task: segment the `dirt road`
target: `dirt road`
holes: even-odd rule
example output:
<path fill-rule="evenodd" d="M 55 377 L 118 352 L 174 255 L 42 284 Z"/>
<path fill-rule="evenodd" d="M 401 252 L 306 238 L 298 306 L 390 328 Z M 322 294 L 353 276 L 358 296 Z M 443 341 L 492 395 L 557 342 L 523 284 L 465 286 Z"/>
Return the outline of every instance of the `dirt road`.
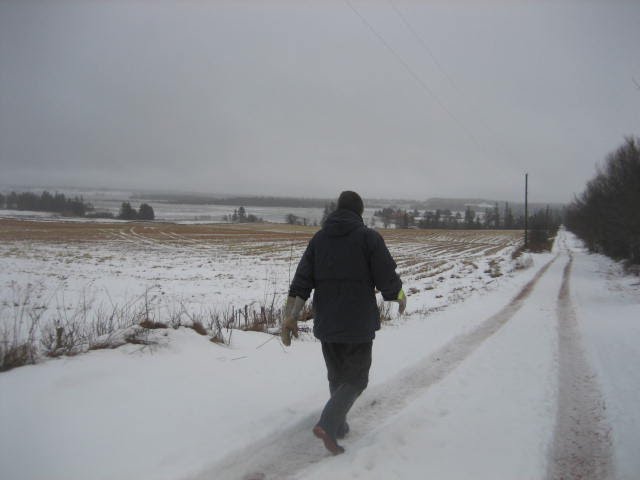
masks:
<path fill-rule="evenodd" d="M 594 373 L 587 361 L 582 345 L 579 324 L 572 303 L 570 293 L 570 283 L 573 258 L 569 252 L 569 260 L 564 268 L 562 285 L 558 295 L 557 308 L 559 335 L 559 383 L 558 410 L 548 474 L 549 480 L 598 480 L 614 478 L 611 447 L 610 431 L 605 418 L 605 404 Z"/>
<path fill-rule="evenodd" d="M 356 404 L 349 417 L 359 424 L 361 432 L 374 427 L 383 418 L 387 418 L 399 412 L 434 385 L 444 380 L 513 318 L 530 299 L 530 295 L 545 275 L 562 275 L 562 279 L 555 279 L 561 286 L 556 300 L 548 299 L 551 305 L 556 303 L 558 350 L 558 398 L 556 428 L 551 434 L 547 477 L 554 480 L 567 479 L 603 479 L 612 478 L 611 448 L 600 391 L 582 350 L 578 325 L 571 303 L 569 291 L 572 258 L 567 251 L 560 253 L 541 268 L 513 299 L 498 312 L 480 323 L 472 330 L 454 338 L 441 348 L 411 367 L 407 368 L 390 381 L 371 389 L 365 401 Z M 201 480 L 207 479 L 302 478 L 299 473 L 326 457 L 326 453 L 318 442 L 309 433 L 317 418 L 308 417 L 293 427 L 282 431 L 265 433 L 264 437 L 212 466 L 194 479 Z M 567 261 L 564 269 L 549 270 L 553 263 Z"/>

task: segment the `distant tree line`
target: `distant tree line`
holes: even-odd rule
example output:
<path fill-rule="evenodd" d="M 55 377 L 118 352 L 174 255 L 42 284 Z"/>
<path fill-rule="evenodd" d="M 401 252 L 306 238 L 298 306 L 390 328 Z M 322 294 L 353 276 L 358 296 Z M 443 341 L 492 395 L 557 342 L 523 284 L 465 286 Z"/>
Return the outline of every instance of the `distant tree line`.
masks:
<path fill-rule="evenodd" d="M 319 199 L 284 197 L 274 197 L 260 196 L 256 197 L 250 196 L 237 196 L 239 197 L 234 197 L 218 199 L 211 199 L 208 203 L 214 204 L 231 205 L 249 205 L 263 207 L 292 207 L 313 208 L 323 206 L 326 200 Z"/>
<path fill-rule="evenodd" d="M 483 212 L 477 212 L 471 206 L 467 206 L 464 212 L 453 212 L 447 209 L 425 210 L 422 214 L 416 207 L 412 211 L 399 208 L 390 207 L 375 211 L 373 215 L 381 220 L 385 228 L 393 225 L 397 228 L 450 229 L 522 229 L 526 226 L 524 214 L 515 216 L 508 202 L 506 202 L 501 210 L 497 201 L 492 208 L 485 208 Z M 542 218 L 550 225 L 559 225 L 562 221 L 562 211 L 548 207 L 541 209 L 529 217 L 530 222 L 539 223 L 537 219 Z"/>
<path fill-rule="evenodd" d="M 285 223 L 292 225 L 311 226 L 318 227 L 318 220 L 314 219 L 311 223 L 308 218 L 298 216 L 292 213 L 290 213 L 285 216 Z M 324 207 L 320 223 L 323 227 L 325 223 L 330 214 L 337 209 L 337 205 L 335 201 L 331 201 L 324 204 Z"/>
<path fill-rule="evenodd" d="M 13 210 L 53 212 L 65 216 L 72 216 L 94 218 L 115 218 L 111 212 L 97 212 L 91 203 L 84 202 L 83 196 L 68 198 L 63 194 L 57 192 L 53 194 L 44 190 L 40 195 L 30 192 L 17 193 L 13 192 L 7 195 L 0 194 L 0 208 Z M 154 220 L 155 216 L 153 208 L 145 203 L 141 204 L 139 210 L 132 208 L 129 202 L 123 202 L 117 218 L 128 220 Z"/>
<path fill-rule="evenodd" d="M 12 210 L 52 212 L 67 216 L 83 216 L 88 212 L 93 210 L 93 206 L 89 203 L 84 202 L 82 196 L 78 197 L 68 198 L 63 194 L 57 192 L 53 194 L 47 191 L 43 191 L 40 195 L 30 192 L 17 193 L 13 191 L 7 195 L 0 194 L 0 208 L 4 208 Z"/>
<path fill-rule="evenodd" d="M 152 207 L 146 203 L 141 204 L 138 210 L 132 207 L 129 202 L 122 202 L 119 213 L 117 218 L 123 220 L 155 220 L 155 213 Z"/>
<path fill-rule="evenodd" d="M 516 216 L 506 201 L 501 211 L 497 202 L 493 208 L 485 208 L 484 212 L 477 212 L 468 205 L 463 213 L 459 212 L 454 213 L 447 209 L 426 210 L 422 214 L 417 208 L 412 211 L 399 208 L 389 207 L 374 212 L 374 216 L 381 220 L 385 228 L 392 226 L 402 229 L 412 228 L 429 229 L 525 229 L 525 218 L 524 214 Z M 528 217 L 529 241 L 528 247 L 533 250 L 542 250 L 550 248 L 552 239 L 563 222 L 563 211 L 548 206 L 543 209 L 539 209 Z"/>
<path fill-rule="evenodd" d="M 604 168 L 598 170 L 596 176 L 588 182 L 584 191 L 568 206 L 566 223 L 567 228 L 583 239 L 591 251 L 603 253 L 615 259 L 627 260 L 631 264 L 640 264 L 640 139 L 630 136 L 617 150 L 607 156 Z"/>
<path fill-rule="evenodd" d="M 265 207 L 297 207 L 310 208 L 323 207 L 327 201 L 326 199 L 308 198 L 281 197 L 261 196 L 246 196 L 218 197 L 205 195 L 183 194 L 136 194 L 135 197 L 149 201 L 155 201 L 175 203 L 205 205 L 247 205 Z"/>
<path fill-rule="evenodd" d="M 317 228 L 318 222 L 316 218 L 311 223 L 306 217 L 300 217 L 291 213 L 290 213 L 285 216 L 285 223 L 292 225 L 299 225 L 306 226 L 311 225 Z M 337 209 L 337 205 L 335 201 L 332 201 L 324 204 L 323 214 L 322 215 L 320 225 L 324 226 L 325 223 L 330 214 Z"/>
<path fill-rule="evenodd" d="M 285 222 L 290 225 L 296 225 L 307 226 L 309 222 L 307 218 L 298 216 L 292 213 L 288 213 L 285 217 Z"/>
<path fill-rule="evenodd" d="M 238 223 L 262 223 L 263 219 L 252 214 L 247 214 L 246 210 L 244 206 L 240 206 L 239 208 L 234 210 L 232 214 L 224 216 L 224 220 L 229 222 Z"/>
<path fill-rule="evenodd" d="M 556 235 L 559 228 L 565 221 L 565 212 L 552 209 L 550 206 L 546 208 L 537 210 L 534 214 L 529 216 L 528 221 L 528 249 L 533 251 L 550 250 L 552 245 L 553 239 Z"/>

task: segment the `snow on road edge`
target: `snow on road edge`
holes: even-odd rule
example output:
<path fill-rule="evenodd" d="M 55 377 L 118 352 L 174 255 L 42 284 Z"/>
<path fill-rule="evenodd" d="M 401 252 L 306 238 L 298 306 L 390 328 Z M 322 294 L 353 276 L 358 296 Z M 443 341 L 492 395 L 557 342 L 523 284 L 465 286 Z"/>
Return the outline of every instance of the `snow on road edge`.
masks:
<path fill-rule="evenodd" d="M 482 344 L 499 330 L 520 310 L 540 279 L 558 258 L 549 260 L 506 306 L 472 330 L 456 337 L 439 349 L 413 366 L 406 369 L 389 381 L 367 391 L 367 402 L 356 404 L 349 417 L 355 419 L 364 430 L 371 429 L 383 418 L 396 414 L 431 386 L 441 381 L 454 370 Z M 196 480 L 215 479 L 287 478 L 316 463 L 327 456 L 320 445 L 309 433 L 316 419 L 312 416 L 304 419 L 292 427 L 275 432 L 265 438 L 229 455 L 223 460 L 209 467 L 199 475 L 192 478 Z"/>

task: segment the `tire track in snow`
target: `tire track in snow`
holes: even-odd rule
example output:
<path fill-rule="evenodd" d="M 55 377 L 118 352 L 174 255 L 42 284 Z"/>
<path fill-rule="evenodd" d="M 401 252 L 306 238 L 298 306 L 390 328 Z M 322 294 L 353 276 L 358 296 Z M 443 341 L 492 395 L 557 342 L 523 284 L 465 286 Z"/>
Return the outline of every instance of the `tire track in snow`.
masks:
<path fill-rule="evenodd" d="M 418 363 L 402 371 L 390 381 L 367 390 L 349 414 L 350 423 L 357 424 L 360 431 L 372 430 L 384 418 L 398 413 L 416 397 L 433 385 L 443 380 L 488 339 L 505 325 L 522 307 L 537 283 L 558 257 L 556 256 L 541 268 L 535 275 L 506 306 L 470 331 L 459 335 Z M 311 430 L 319 417 L 319 412 L 315 415 L 305 418 L 290 428 L 271 432 L 261 432 L 263 437 L 236 452 L 230 454 L 198 475 L 189 478 L 193 480 L 265 480 L 295 478 L 298 472 L 316 463 L 329 455 L 320 442 L 312 435 Z M 351 438 L 357 438 L 356 433 L 352 432 Z"/>
<path fill-rule="evenodd" d="M 581 343 L 581 338 L 576 315 L 570 297 L 570 279 L 573 257 L 569 253 L 569 260 L 564 270 L 562 284 L 559 292 L 557 308 L 559 335 L 559 384 L 558 409 L 551 454 L 547 476 L 549 480 L 601 480 L 613 478 L 612 447 L 609 428 L 605 418 L 605 404 L 594 374 L 587 361 Z"/>

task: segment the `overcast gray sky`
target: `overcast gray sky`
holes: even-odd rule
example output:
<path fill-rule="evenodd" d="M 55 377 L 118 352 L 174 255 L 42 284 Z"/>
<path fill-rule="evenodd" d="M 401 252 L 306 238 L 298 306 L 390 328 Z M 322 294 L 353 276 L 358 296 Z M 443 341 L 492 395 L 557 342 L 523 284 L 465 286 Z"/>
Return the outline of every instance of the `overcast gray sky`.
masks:
<path fill-rule="evenodd" d="M 421 1 L 415 0 L 177 1 L 0 1 L 0 184 L 165 189 L 208 192 L 333 197 L 342 189 L 355 189 L 367 197 L 424 198 L 435 196 L 476 197 L 510 200 L 521 199 L 525 172 L 529 173 L 533 201 L 568 201 L 584 187 L 606 155 L 621 144 L 625 135 L 640 135 L 640 1 Z"/>

